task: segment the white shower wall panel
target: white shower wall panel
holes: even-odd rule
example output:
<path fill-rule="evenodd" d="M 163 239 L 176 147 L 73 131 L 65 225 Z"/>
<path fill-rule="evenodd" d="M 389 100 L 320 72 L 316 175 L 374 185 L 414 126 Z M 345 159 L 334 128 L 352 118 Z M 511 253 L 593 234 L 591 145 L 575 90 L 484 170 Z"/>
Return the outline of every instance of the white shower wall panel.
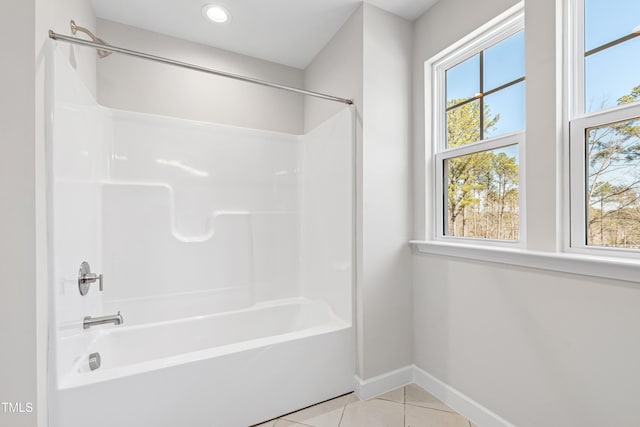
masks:
<path fill-rule="evenodd" d="M 253 287 L 256 302 L 301 296 L 299 242 L 300 238 L 299 219 L 299 212 L 291 212 L 256 213 L 250 216 L 251 222 L 253 255 L 252 256 L 253 278 Z"/>
<path fill-rule="evenodd" d="M 99 180 L 100 159 L 104 157 L 99 136 L 92 138 L 83 137 L 91 130 L 109 127 L 101 117 L 100 108 L 94 107 L 78 109 L 67 106 L 62 106 L 56 110 L 56 137 L 64 143 L 55 151 L 52 186 L 52 196 L 54 211 L 65 213 L 53 216 L 54 269 L 56 276 L 53 291 L 58 296 L 59 322 L 61 337 L 79 332 L 82 327 L 80 320 L 85 313 L 97 311 L 100 306 L 97 292 L 91 292 L 84 297 L 79 293 L 77 278 L 79 265 L 84 261 L 88 261 L 95 272 L 102 268 L 101 222 L 102 190 Z"/>
<path fill-rule="evenodd" d="M 121 304 L 123 299 L 168 296 L 177 293 L 184 294 L 236 288 L 234 292 L 216 293 L 217 297 L 238 297 L 241 292 L 247 302 L 293 297 L 298 295 L 297 253 L 298 237 L 296 226 L 298 215 L 294 212 L 272 212 L 228 211 L 213 215 L 210 233 L 198 240 L 185 239 L 175 231 L 172 215 L 173 204 L 171 187 L 158 184 L 108 184 L 103 184 L 103 225 L 104 265 L 111 282 L 119 285 L 105 288 L 104 295 L 106 301 L 114 301 Z"/>
<path fill-rule="evenodd" d="M 100 181 L 104 178 L 108 166 L 107 155 L 108 145 L 112 132 L 111 124 L 106 110 L 97 104 L 89 91 L 81 82 L 61 52 L 57 50 L 52 73 L 47 83 L 56 101 L 51 117 L 53 138 L 47 141 L 48 206 L 50 214 L 49 222 L 51 265 L 50 295 L 55 304 L 51 305 L 52 338 L 61 343 L 51 362 L 62 372 L 70 369 L 75 360 L 91 340 L 91 335 L 83 333 L 82 320 L 84 316 L 102 312 L 102 299 L 95 286 L 85 297 L 81 296 L 78 287 L 78 268 L 83 261 L 89 262 L 94 272 L 102 270 L 102 195 Z"/>
<path fill-rule="evenodd" d="M 110 172 L 112 181 L 121 182 L 165 183 L 172 187 L 175 193 L 175 214 L 177 231 L 187 237 L 206 235 L 210 230 L 210 215 L 215 212 L 240 210 L 256 212 L 267 211 L 297 211 L 297 186 L 298 140 L 297 136 L 129 112 L 113 111 L 114 141 Z"/>
<path fill-rule="evenodd" d="M 109 184 L 104 191 L 103 223 L 106 272 L 120 286 L 105 294 L 106 301 L 228 289 L 227 296 L 236 300 L 242 292 L 246 305 L 258 301 L 299 296 L 299 243 L 298 204 L 300 138 L 296 136 L 114 110 L 112 116 L 114 129 L 109 171 Z"/>
<path fill-rule="evenodd" d="M 304 297 L 325 300 L 340 317 L 349 321 L 352 311 L 352 284 L 354 272 L 352 262 L 354 247 L 353 231 L 355 226 L 354 217 L 354 179 L 353 175 L 354 159 L 354 145 L 348 141 L 356 136 L 348 134 L 348 130 L 353 128 L 353 117 L 351 109 L 343 109 L 324 123 L 305 135 L 301 156 L 301 182 L 300 187 L 301 223 L 301 280 Z"/>
<path fill-rule="evenodd" d="M 171 188 L 165 185 L 105 184 L 103 188 L 103 235 L 105 271 L 111 282 L 118 285 L 106 288 L 104 294 L 105 300 L 145 297 L 240 286 L 248 287 L 251 283 L 251 256 L 250 215 L 223 215 L 215 218 L 215 230 L 209 237 L 196 242 L 183 240 L 176 235 L 173 226 Z"/>
<path fill-rule="evenodd" d="M 96 413 L 77 411 L 79 395 L 86 409 L 100 394 L 120 385 L 99 378 L 102 371 L 83 372 L 92 385 L 65 383 L 96 349 L 103 352 L 104 367 L 129 354 L 130 348 L 110 348 L 103 336 L 115 331 L 134 338 L 136 331 L 163 325 L 167 327 L 213 317 L 228 318 L 234 327 L 220 326 L 238 347 L 232 356 L 214 359 L 225 345 L 216 341 L 200 347 L 208 356 L 203 365 L 184 356 L 194 348 L 176 348 L 182 369 L 168 370 L 156 364 L 151 371 L 121 379 L 129 391 L 120 400 L 138 408 L 139 389 L 155 389 L 158 396 L 146 396 L 140 417 L 153 417 L 175 426 L 174 418 L 197 420 L 189 425 L 244 425 L 270 418 L 351 390 L 354 358 L 353 309 L 353 110 L 345 109 L 305 136 L 289 135 L 108 109 L 98 106 L 65 59 L 57 54 L 53 85 L 53 138 L 48 142 L 52 261 L 52 363 L 57 369 L 51 386 L 56 400 L 51 409 L 52 425 L 68 427 L 84 426 Z M 299 315 L 282 318 L 283 329 L 265 329 L 277 313 L 267 310 L 264 317 L 253 316 L 263 308 L 283 306 L 321 307 L 324 313 L 310 329 Z M 229 388 L 250 383 L 255 385 L 247 413 L 223 405 L 215 408 L 197 396 L 228 395 Z M 194 404 L 176 412 L 158 400 L 167 393 L 153 384 L 162 384 L 180 370 L 179 395 Z M 78 269 L 82 261 L 89 261 L 93 272 L 104 274 L 104 291 L 94 283 L 85 297 L 78 292 Z M 82 328 L 84 316 L 113 315 L 120 310 L 125 323 Z M 276 379 L 287 379 L 275 400 L 265 402 L 263 398 Z M 121 413 L 107 409 L 98 421 L 111 426 Z M 148 348 L 153 336 L 166 345 L 163 333 L 144 337 L 141 348 Z M 69 414 L 87 416 L 76 424 L 59 421 Z M 183 338 L 199 344 L 202 335 L 194 329 Z M 263 332 L 249 337 L 241 331 Z M 100 341 L 107 347 L 94 347 Z"/>

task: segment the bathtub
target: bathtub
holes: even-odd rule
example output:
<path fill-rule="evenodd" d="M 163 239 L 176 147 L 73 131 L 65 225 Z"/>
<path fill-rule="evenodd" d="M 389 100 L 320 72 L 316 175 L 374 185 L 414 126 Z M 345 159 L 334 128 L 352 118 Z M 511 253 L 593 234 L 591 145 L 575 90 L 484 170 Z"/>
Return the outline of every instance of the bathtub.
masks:
<path fill-rule="evenodd" d="M 72 370 L 60 378 L 56 419 L 59 427 L 111 426 L 162 427 L 228 427 L 252 425 L 352 390 L 354 366 L 353 329 L 351 324 L 336 316 L 325 302 L 296 298 L 257 304 L 247 309 L 173 320 L 127 326 L 127 312 L 122 312 L 125 321 L 124 325 L 96 327 L 91 332 L 94 336 L 85 354 L 80 357 Z M 90 371 L 87 357 L 93 352 L 100 352 L 102 364 L 98 370 Z"/>

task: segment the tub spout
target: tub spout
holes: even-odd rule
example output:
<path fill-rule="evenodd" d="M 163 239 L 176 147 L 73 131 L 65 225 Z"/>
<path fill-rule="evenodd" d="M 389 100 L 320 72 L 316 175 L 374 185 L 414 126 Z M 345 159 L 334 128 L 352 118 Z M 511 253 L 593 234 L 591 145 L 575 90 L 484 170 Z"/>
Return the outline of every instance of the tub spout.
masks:
<path fill-rule="evenodd" d="M 91 316 L 84 317 L 83 326 L 85 330 L 93 326 L 105 324 L 109 323 L 113 323 L 115 325 L 119 325 L 123 323 L 123 318 L 119 310 L 116 315 L 111 315 L 92 318 Z"/>

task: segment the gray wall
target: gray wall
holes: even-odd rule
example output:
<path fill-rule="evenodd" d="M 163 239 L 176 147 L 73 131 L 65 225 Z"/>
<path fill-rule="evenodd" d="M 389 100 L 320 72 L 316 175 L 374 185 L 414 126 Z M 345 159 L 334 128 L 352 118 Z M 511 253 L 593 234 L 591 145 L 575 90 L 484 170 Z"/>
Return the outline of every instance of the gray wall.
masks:
<path fill-rule="evenodd" d="M 368 379 L 411 364 L 411 294 L 410 255 L 407 244 L 411 233 L 410 188 L 410 144 L 411 62 L 412 26 L 410 22 L 365 3 L 354 14 L 305 71 L 305 88 L 354 98 L 357 109 L 356 155 L 357 159 L 357 315 L 359 363 L 358 374 L 361 379 Z M 341 107 L 308 98 L 306 102 L 305 129 L 311 129 Z"/>
<path fill-rule="evenodd" d="M 176 67 L 123 55 L 113 55 L 98 61 L 98 103 L 114 108 L 231 125 L 299 134 L 303 132 L 304 100 L 302 95 Z M 233 73 L 296 87 L 303 87 L 303 70 L 285 66 L 117 23 L 99 19 L 97 24 L 100 37 L 114 45 Z"/>
<path fill-rule="evenodd" d="M 640 357 L 640 343 L 637 338 L 640 295 L 638 287 L 628 283 L 430 255 L 415 255 L 413 260 L 415 339 L 414 361 L 416 365 L 517 426 L 597 427 L 606 426 L 633 426 L 638 424 L 637 390 L 639 385 L 637 362 Z"/>
<path fill-rule="evenodd" d="M 2 138 L 2 155 L 0 159 L 0 193 L 3 199 L 0 211 L 0 234 L 2 242 L 0 246 L 0 338 L 0 402 L 29 402 L 36 403 L 37 395 L 36 360 L 36 280 L 34 274 L 34 264 L 36 260 L 35 233 L 35 76 L 34 52 L 35 38 L 35 0 L 9 0 L 3 3 L 4 24 L 0 28 L 0 46 L 5 58 L 10 58 L 10 64 L 4 65 L 0 85 L 0 134 Z M 35 425 L 36 413 L 11 415 L 4 412 L 0 406 L 0 425 L 27 426 Z"/>
<path fill-rule="evenodd" d="M 413 254 L 414 364 L 518 426 L 630 426 L 638 424 L 637 390 L 640 386 L 640 373 L 636 365 L 640 357 L 640 341 L 637 336 L 640 319 L 640 288 L 637 284 L 442 256 Z M 554 252 L 558 241 L 558 199 L 561 195 L 555 172 L 561 161 L 556 151 L 565 143 L 561 130 L 561 32 L 558 26 L 562 2 L 554 0 L 538 0 L 525 3 L 527 77 L 526 207 L 527 211 L 529 248 Z M 479 8 L 475 0 L 448 0 L 437 4 L 415 23 L 414 58 L 414 129 L 415 187 L 414 234 L 416 238 L 429 237 L 431 220 L 432 172 L 429 164 L 424 165 L 424 61 L 463 37 L 517 2 L 509 0 L 486 0 Z M 426 144 L 432 144 L 427 134 Z"/>
<path fill-rule="evenodd" d="M 367 379 L 412 364 L 412 335 L 410 253 L 407 243 L 411 235 L 411 156 L 410 152 L 411 134 L 411 64 L 412 26 L 410 22 L 365 3 L 364 14 L 364 94 L 363 117 L 363 212 L 362 220 L 363 238 L 362 256 L 363 322 L 363 349 L 364 355 L 363 378 Z"/>
<path fill-rule="evenodd" d="M 362 112 L 363 90 L 363 7 L 357 9 L 321 51 L 316 56 L 304 71 L 304 89 L 321 92 L 353 100 L 358 111 Z M 344 104 L 324 100 L 311 97 L 304 97 L 304 124 L 305 132 L 310 131 L 343 108 Z M 358 134 L 361 139 L 362 124 L 360 119 Z"/>

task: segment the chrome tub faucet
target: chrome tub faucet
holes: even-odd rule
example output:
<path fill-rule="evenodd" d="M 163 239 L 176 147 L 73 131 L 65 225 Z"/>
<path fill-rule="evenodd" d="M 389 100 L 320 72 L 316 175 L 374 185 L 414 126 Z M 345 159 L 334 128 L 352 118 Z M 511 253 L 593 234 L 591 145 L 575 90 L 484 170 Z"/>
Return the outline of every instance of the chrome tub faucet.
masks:
<path fill-rule="evenodd" d="M 115 325 L 121 325 L 123 322 L 123 318 L 119 310 L 116 315 L 112 315 L 96 317 L 93 318 L 89 316 L 84 317 L 83 326 L 84 329 L 87 329 L 93 326 L 105 324 L 109 323 L 113 323 Z"/>

